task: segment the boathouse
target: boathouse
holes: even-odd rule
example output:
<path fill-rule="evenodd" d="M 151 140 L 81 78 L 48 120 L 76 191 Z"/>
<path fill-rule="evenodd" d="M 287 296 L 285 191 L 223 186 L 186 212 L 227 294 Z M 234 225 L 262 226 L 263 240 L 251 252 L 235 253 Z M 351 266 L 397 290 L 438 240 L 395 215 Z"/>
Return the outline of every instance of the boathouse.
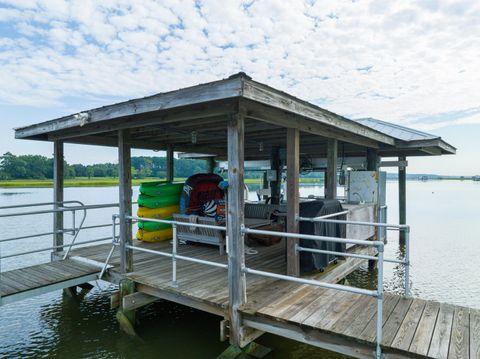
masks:
<path fill-rule="evenodd" d="M 119 293 L 112 298 L 112 304 L 119 307 L 119 318 L 126 331 L 134 331 L 135 309 L 159 299 L 169 300 L 220 316 L 221 337 L 232 344 L 222 357 L 235 357 L 244 352 L 259 356 L 262 349 L 255 345 L 255 339 L 268 332 L 358 358 L 381 357 L 383 352 L 402 357 L 419 356 L 441 358 L 474 357 L 479 349 L 478 335 L 473 342 L 469 337 L 480 317 L 473 311 L 411 297 L 409 275 L 409 228 L 406 221 L 406 170 L 408 157 L 454 154 L 455 148 L 436 136 L 371 118 L 351 120 L 256 81 L 242 72 L 222 80 L 119 103 L 16 129 L 16 139 L 52 141 L 54 149 L 54 193 L 53 262 L 27 270 L 2 273 L 2 301 L 6 303 L 53 289 L 72 287 L 97 277 L 119 284 Z M 176 216 L 174 220 L 151 219 L 151 223 L 169 223 L 173 225 L 173 241 L 141 242 L 133 238 L 132 223 L 150 220 L 132 214 L 131 148 L 167 151 L 167 180 L 174 180 L 174 152 L 208 160 L 211 171 L 222 162 L 227 174 L 226 219 L 224 223 Z M 65 143 L 117 147 L 119 152 L 119 207 L 113 209 L 112 242 L 93 242 L 82 246 L 65 242 L 63 212 L 73 209 L 63 199 L 63 156 Z M 387 224 L 382 167 L 398 167 L 400 216 L 398 224 Z M 244 169 L 251 163 L 265 167 L 264 189 L 257 204 L 244 199 Z M 377 265 L 377 288 L 370 290 L 339 283 L 366 260 Z M 325 172 L 325 194 L 320 198 L 301 198 L 299 188 L 299 173 L 308 170 Z M 383 293 L 383 263 L 396 263 L 405 269 L 405 296 Z M 398 231 L 404 246 L 403 258 L 384 258 L 386 230 Z M 320 201 L 337 201 L 341 209 L 325 215 L 306 215 L 301 212 L 305 204 Z M 302 255 L 330 255 L 336 258 L 319 271 L 302 271 Z M 254 236 L 282 238 L 278 244 L 256 248 L 257 254 L 245 253 L 245 239 Z M 345 176 L 349 192 L 340 199 L 337 193 L 338 179 Z M 333 235 L 315 232 L 321 225 L 342 227 Z M 268 230 L 273 214 L 284 226 L 282 230 Z M 194 243 L 194 237 L 216 239 L 215 245 Z M 23 286 L 17 285 L 26 273 L 43 281 L 24 281 Z M 99 207 L 81 204 L 77 208 L 85 211 Z M 286 190 L 281 194 L 282 174 L 286 175 Z M 316 230 L 312 234 L 301 230 L 309 224 Z M 320 242 L 323 246 L 309 246 L 309 242 Z M 226 254 L 217 247 L 225 245 Z"/>

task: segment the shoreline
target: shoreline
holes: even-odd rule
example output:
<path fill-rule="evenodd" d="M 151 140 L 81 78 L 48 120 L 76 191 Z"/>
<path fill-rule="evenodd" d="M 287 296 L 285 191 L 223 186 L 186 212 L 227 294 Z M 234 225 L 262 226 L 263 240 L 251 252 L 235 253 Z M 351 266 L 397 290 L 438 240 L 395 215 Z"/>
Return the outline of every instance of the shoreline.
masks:
<path fill-rule="evenodd" d="M 64 187 L 113 187 L 118 186 L 118 178 L 77 178 L 75 179 L 65 179 L 64 183 Z M 4 180 L 0 182 L 0 188 L 6 189 L 13 188 L 53 188 L 53 180 Z M 132 186 L 137 186 L 144 182 L 151 182 L 164 180 L 166 179 L 150 178 L 143 179 L 132 179 Z M 315 178 L 301 178 L 299 183 L 308 183 L 323 184 L 323 180 Z M 245 184 L 261 184 L 263 180 L 259 179 L 246 179 Z M 175 181 L 185 181 L 187 178 L 175 178 Z"/>
<path fill-rule="evenodd" d="M 74 179 L 65 179 L 64 183 L 64 187 L 114 187 L 118 186 L 118 178 L 76 178 Z M 53 188 L 53 180 L 0 180 L 0 189 L 21 188 Z M 427 181 L 423 181 L 419 179 L 407 179 L 408 182 L 415 181 L 420 182 L 443 181 L 462 181 L 471 182 L 472 180 L 468 179 L 446 178 L 441 178 L 439 179 L 432 179 Z M 146 178 L 142 179 L 132 179 L 132 186 L 139 186 L 141 183 L 146 182 L 161 181 L 166 179 L 160 178 Z M 300 178 L 300 183 L 305 184 L 324 184 L 323 179 L 317 178 Z M 261 185 L 262 179 L 251 178 L 244 180 L 247 185 L 251 184 Z M 175 182 L 184 182 L 187 178 L 175 178 Z M 394 179 L 387 179 L 387 181 L 397 181 Z"/>

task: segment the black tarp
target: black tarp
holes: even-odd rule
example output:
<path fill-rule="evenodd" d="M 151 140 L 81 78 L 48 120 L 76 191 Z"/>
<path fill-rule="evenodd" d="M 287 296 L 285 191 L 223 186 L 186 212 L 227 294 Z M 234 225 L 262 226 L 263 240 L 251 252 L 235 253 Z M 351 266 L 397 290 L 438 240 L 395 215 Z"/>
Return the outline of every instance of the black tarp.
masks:
<path fill-rule="evenodd" d="M 300 202 L 300 217 L 317 217 L 344 211 L 341 204 L 338 200 L 314 200 L 316 201 Z M 300 233 L 324 236 L 345 238 L 346 231 L 345 224 L 318 222 L 312 222 L 300 221 Z M 306 252 L 300 252 L 300 268 L 302 272 L 311 272 L 315 270 L 322 270 L 338 257 L 331 254 L 321 254 Z M 323 241 L 299 240 L 302 247 L 341 252 L 346 252 L 346 244 Z M 335 217 L 335 219 L 345 219 L 344 215 Z"/>

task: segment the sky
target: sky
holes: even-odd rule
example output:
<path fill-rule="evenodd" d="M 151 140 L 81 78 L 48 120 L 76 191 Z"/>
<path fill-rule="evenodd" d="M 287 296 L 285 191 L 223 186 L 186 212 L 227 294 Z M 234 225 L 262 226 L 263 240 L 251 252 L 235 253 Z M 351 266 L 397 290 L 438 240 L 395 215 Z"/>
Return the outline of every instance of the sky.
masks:
<path fill-rule="evenodd" d="M 480 4 L 479 0 L 347 1 L 251 0 L 247 1 L 117 0 L 90 1 L 82 0 L 0 1 L 0 154 L 9 151 L 16 154 L 34 153 L 51 156 L 52 143 L 16 140 L 11 129 L 112 103 L 215 80 L 243 71 L 255 79 L 349 118 L 373 117 L 437 134 L 458 149 L 456 156 L 410 158 L 408 171 L 414 173 L 480 175 Z M 66 145 L 66 160 L 71 163 L 116 162 L 115 149 L 74 145 Z M 132 154 L 159 155 L 149 151 L 136 151 Z"/>

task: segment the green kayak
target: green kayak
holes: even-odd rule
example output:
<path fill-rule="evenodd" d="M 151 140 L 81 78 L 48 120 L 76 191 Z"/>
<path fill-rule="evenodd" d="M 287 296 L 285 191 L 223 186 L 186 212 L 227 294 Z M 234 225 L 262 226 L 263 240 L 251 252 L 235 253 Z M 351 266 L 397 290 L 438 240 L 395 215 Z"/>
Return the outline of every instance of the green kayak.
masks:
<path fill-rule="evenodd" d="M 141 194 L 155 197 L 159 196 L 163 196 L 180 195 L 183 189 L 183 183 L 174 183 L 162 181 L 157 181 L 155 182 L 146 182 L 141 184 L 139 189 Z"/>
<path fill-rule="evenodd" d="M 136 224 L 139 226 L 137 227 L 146 231 L 156 231 L 171 228 L 171 224 L 152 222 L 140 221 Z M 165 218 L 165 220 L 171 220 L 174 218 L 172 217 L 167 217 L 169 218 Z"/>
<path fill-rule="evenodd" d="M 138 198 L 138 205 L 149 208 L 160 208 L 174 205 L 178 205 L 180 200 L 180 194 L 171 195 L 154 197 L 143 194 L 140 194 Z"/>

